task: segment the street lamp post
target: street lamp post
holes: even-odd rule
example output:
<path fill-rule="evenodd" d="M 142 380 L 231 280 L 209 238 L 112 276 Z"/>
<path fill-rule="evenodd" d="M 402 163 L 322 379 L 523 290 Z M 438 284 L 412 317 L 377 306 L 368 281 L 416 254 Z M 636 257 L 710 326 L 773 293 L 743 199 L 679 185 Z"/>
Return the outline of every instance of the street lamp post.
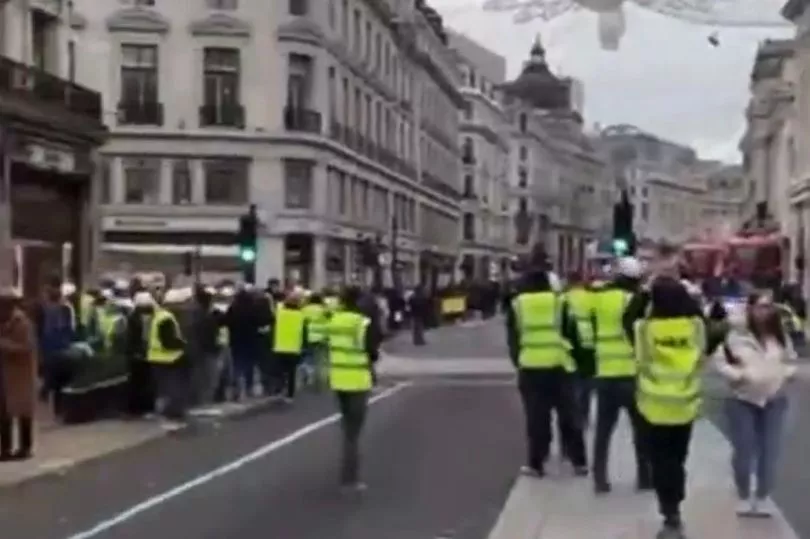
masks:
<path fill-rule="evenodd" d="M 393 288 L 397 290 L 401 288 L 400 276 L 399 274 L 398 245 L 399 225 L 396 216 L 391 217 L 391 254 L 390 258 L 391 270 L 391 280 Z"/>

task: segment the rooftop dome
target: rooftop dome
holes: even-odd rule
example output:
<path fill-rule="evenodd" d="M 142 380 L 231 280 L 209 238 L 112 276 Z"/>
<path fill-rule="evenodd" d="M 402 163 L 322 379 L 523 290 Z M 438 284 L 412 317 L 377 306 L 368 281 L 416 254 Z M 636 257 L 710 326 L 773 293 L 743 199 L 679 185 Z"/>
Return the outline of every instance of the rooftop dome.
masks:
<path fill-rule="evenodd" d="M 546 59 L 546 52 L 538 35 L 530 51 L 530 56 L 518 78 L 502 86 L 503 90 L 510 96 L 523 100 L 535 108 L 548 110 L 557 109 L 570 109 L 570 82 L 559 78 L 550 71 Z"/>

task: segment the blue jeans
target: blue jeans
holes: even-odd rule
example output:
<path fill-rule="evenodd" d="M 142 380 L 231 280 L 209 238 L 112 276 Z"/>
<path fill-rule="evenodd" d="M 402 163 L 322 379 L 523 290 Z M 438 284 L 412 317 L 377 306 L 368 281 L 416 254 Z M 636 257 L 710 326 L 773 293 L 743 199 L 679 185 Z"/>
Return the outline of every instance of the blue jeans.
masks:
<path fill-rule="evenodd" d="M 741 499 L 748 499 L 751 493 L 751 474 L 756 473 L 756 496 L 761 499 L 770 495 L 774 486 L 777 466 L 788 402 L 786 396 L 781 395 L 774 398 L 763 407 L 735 398 L 727 399 L 726 406 L 732 447 L 733 451 L 732 464 L 736 488 Z"/>
<path fill-rule="evenodd" d="M 243 350 L 231 349 L 232 362 L 234 375 L 233 379 L 234 389 L 237 393 L 246 396 L 251 396 L 254 387 L 256 370 L 258 363 L 256 353 L 250 349 Z"/>

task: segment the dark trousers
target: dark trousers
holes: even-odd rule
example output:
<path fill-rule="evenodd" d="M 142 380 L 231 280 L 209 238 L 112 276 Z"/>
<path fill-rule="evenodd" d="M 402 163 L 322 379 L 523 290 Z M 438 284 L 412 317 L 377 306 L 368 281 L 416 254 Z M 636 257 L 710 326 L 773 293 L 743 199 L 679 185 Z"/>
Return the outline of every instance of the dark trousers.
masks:
<path fill-rule="evenodd" d="M 236 349 L 232 348 L 231 352 L 232 356 L 234 377 L 233 376 L 234 388 L 237 392 L 241 391 L 244 392 L 244 396 L 251 396 L 254 388 L 258 356 L 256 352 L 250 348 L 242 349 Z"/>
<path fill-rule="evenodd" d="M 7 459 L 14 456 L 19 457 L 26 457 L 31 454 L 33 447 L 33 419 L 30 417 L 14 417 L 5 415 L 0 418 L 0 458 Z M 14 446 L 15 432 L 17 443 L 16 449 Z"/>
<path fill-rule="evenodd" d="M 597 412 L 593 453 L 594 479 L 598 482 L 607 482 L 610 443 L 621 411 L 623 408 L 630 418 L 637 466 L 637 478 L 640 483 L 648 483 L 650 476 L 649 454 L 645 432 L 646 426 L 637 409 L 635 402 L 635 380 L 631 378 L 619 378 L 615 379 L 596 379 L 597 405 Z"/>
<path fill-rule="evenodd" d="M 62 412 L 63 390 L 70 382 L 73 376 L 71 362 L 59 354 L 42 363 L 41 372 L 43 382 L 40 393 L 40 400 L 45 401 L 51 399 L 53 410 L 55 415 L 60 416 Z"/>
<path fill-rule="evenodd" d="M 190 379 L 190 372 L 185 363 L 181 361 L 174 364 L 155 364 L 151 365 L 158 396 L 163 400 L 163 407 L 162 414 L 167 418 L 179 420 L 184 419 L 189 405 Z"/>
<path fill-rule="evenodd" d="M 533 469 L 542 470 L 549 455 L 552 437 L 551 426 L 551 412 L 555 409 L 563 448 L 566 455 L 575 466 L 586 466 L 587 462 L 580 416 L 576 406 L 574 377 L 561 369 L 520 369 L 518 377 L 518 385 L 525 411 L 528 456 L 527 463 Z"/>
<path fill-rule="evenodd" d="M 129 359 L 128 364 L 127 401 L 127 410 L 130 415 L 135 416 L 142 416 L 148 414 L 153 413 L 155 408 L 155 386 L 151 371 L 151 366 L 148 362 L 138 359 Z"/>
<path fill-rule="evenodd" d="M 344 485 L 350 485 L 359 482 L 360 455 L 359 446 L 359 439 L 365 422 L 368 405 L 368 392 L 342 392 L 338 391 L 336 395 L 341 416 L 342 446 L 342 453 L 340 475 L 340 482 Z"/>
<path fill-rule="evenodd" d="M 414 316 L 411 321 L 412 331 L 412 340 L 414 345 L 421 346 L 426 344 L 425 337 L 425 324 L 423 319 L 418 316 Z"/>
<path fill-rule="evenodd" d="M 292 399 L 296 396 L 298 367 L 301 361 L 301 355 L 297 354 L 274 354 L 274 362 L 276 366 L 278 377 L 278 390 L 284 392 L 285 397 Z"/>
<path fill-rule="evenodd" d="M 692 424 L 663 426 L 646 423 L 645 427 L 647 439 L 649 446 L 653 486 L 658 500 L 660 513 L 666 520 L 678 519 L 680 515 L 680 505 L 685 498 L 686 478 L 686 465 L 693 426 Z"/>

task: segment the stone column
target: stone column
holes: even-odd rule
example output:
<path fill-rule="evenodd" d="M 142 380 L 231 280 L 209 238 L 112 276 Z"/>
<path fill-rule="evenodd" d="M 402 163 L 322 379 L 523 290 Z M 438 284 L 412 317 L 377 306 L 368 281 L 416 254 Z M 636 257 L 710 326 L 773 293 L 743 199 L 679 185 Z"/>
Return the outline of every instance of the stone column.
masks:
<path fill-rule="evenodd" d="M 102 184 L 104 180 L 104 169 L 101 155 L 95 150 L 92 157 L 92 168 L 87 197 L 83 203 L 84 209 L 80 226 L 80 257 L 82 281 L 86 287 L 96 285 L 99 277 L 99 265 L 103 239 L 103 218 L 101 200 Z"/>
<path fill-rule="evenodd" d="M 312 263 L 310 288 L 313 290 L 320 290 L 327 285 L 326 258 L 327 250 L 326 239 L 321 236 L 317 236 L 313 235 L 312 239 L 313 257 Z"/>

